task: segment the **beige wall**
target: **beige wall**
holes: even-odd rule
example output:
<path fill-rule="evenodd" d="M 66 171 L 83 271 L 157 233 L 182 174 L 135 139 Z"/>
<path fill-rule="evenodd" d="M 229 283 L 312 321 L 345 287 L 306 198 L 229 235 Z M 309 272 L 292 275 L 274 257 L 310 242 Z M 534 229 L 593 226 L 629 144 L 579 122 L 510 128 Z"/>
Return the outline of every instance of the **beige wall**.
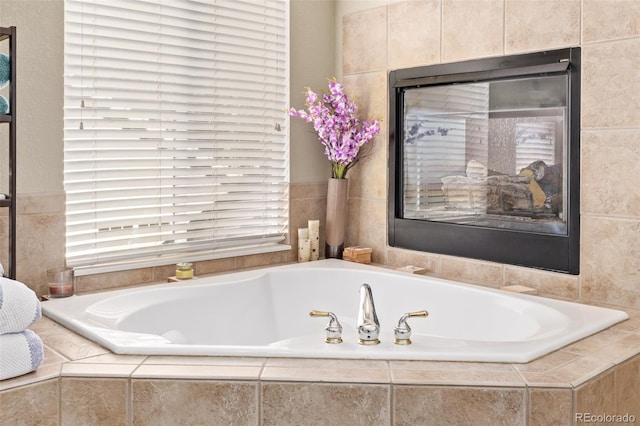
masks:
<path fill-rule="evenodd" d="M 350 185 L 349 218 L 350 228 L 347 243 L 374 247 L 374 261 L 396 265 L 411 264 L 423 266 L 436 275 L 494 286 L 520 284 L 539 288 L 541 292 L 636 308 L 640 307 L 640 137 L 640 23 L 640 2 L 617 0 L 426 0 L 399 2 L 346 14 L 342 17 L 343 37 L 343 79 L 346 87 L 362 100 L 362 110 L 371 115 L 387 117 L 386 77 L 389 69 L 571 46 L 582 46 L 583 67 L 582 80 L 581 275 L 573 276 L 493 263 L 391 248 L 386 243 L 386 169 L 387 149 L 385 136 L 376 138 L 374 154 L 353 170 Z"/>
<path fill-rule="evenodd" d="M 18 70 L 17 82 L 18 140 L 17 189 L 20 194 L 31 193 L 50 193 L 63 191 L 63 77 L 63 22 L 64 4 L 62 0 L 0 0 L 0 26 L 17 26 L 18 58 L 17 64 Z M 2 138 L 7 138 L 7 132 L 0 132 Z"/>
<path fill-rule="evenodd" d="M 305 87 L 310 87 L 318 93 L 327 86 L 327 80 L 335 76 L 334 52 L 336 27 L 335 18 L 335 0 L 310 1 L 306 0 L 293 0 L 290 5 L 291 9 L 291 69 L 290 90 L 291 106 L 304 109 Z M 330 177 L 331 171 L 328 161 L 324 161 L 323 149 L 310 124 L 296 118 L 291 120 L 291 133 L 290 137 L 291 149 L 291 181 L 295 183 L 304 183 L 324 181 Z"/>

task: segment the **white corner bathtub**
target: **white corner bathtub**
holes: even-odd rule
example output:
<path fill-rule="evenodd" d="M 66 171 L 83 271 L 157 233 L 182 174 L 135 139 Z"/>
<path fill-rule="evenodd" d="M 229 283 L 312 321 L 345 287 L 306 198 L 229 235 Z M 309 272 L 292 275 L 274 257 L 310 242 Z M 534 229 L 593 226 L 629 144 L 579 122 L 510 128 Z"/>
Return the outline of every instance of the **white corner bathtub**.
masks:
<path fill-rule="evenodd" d="M 527 362 L 628 318 L 626 312 L 544 298 L 517 294 L 337 260 L 323 260 L 206 277 L 185 281 L 55 299 L 42 303 L 45 315 L 118 354 L 167 355 L 195 355 L 430 360 L 504 362 Z M 363 282 L 371 286 L 381 328 L 379 345 L 361 345 L 357 343 L 356 321 L 359 305 L 359 288 Z M 308 313 L 313 310 L 331 311 L 336 314 L 343 327 L 343 344 L 325 344 L 325 328 L 329 318 L 311 318 Z M 402 314 L 427 309 L 429 317 L 408 319 L 412 330 L 412 345 L 395 345 L 393 330 Z"/>

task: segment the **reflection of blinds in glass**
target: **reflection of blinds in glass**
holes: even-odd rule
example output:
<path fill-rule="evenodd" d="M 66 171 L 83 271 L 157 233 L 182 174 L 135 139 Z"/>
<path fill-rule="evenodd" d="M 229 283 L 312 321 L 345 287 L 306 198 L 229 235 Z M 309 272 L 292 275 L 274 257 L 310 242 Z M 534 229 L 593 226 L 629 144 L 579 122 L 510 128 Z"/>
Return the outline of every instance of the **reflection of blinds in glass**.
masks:
<path fill-rule="evenodd" d="M 445 199 L 442 187 L 442 178 L 449 176 L 464 176 L 468 161 L 474 159 L 486 165 L 488 132 L 488 83 L 453 86 L 430 87 L 407 91 L 405 95 L 405 103 L 403 156 L 404 166 L 404 216 L 410 218 L 427 217 L 432 213 L 445 209 Z"/>
<path fill-rule="evenodd" d="M 555 161 L 555 122 L 545 121 L 532 122 L 516 122 L 515 132 L 516 142 L 516 168 L 515 173 L 517 174 L 524 168 L 536 161 L 543 161 L 548 165 L 553 165 Z"/>

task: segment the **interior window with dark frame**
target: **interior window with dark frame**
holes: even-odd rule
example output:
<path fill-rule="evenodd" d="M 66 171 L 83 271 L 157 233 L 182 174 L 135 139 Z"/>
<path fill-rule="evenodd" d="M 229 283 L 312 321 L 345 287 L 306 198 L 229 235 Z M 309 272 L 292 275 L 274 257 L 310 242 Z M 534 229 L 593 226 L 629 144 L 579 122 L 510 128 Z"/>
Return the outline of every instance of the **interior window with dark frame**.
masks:
<path fill-rule="evenodd" d="M 390 73 L 390 157 L 389 244 L 401 247 L 577 273 L 579 170 L 579 48 L 397 70 Z"/>

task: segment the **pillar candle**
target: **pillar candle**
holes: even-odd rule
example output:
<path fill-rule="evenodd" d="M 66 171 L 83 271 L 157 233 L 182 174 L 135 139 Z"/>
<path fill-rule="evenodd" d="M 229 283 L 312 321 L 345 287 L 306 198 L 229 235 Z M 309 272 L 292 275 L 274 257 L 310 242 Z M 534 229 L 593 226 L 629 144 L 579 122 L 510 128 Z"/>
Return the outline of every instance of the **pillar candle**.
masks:
<path fill-rule="evenodd" d="M 308 228 L 298 228 L 298 262 L 306 262 L 310 260 L 311 247 L 311 243 L 309 237 L 309 232 Z"/>
<path fill-rule="evenodd" d="M 319 220 L 309 220 L 308 222 L 309 238 L 311 246 L 310 260 L 319 260 Z"/>

